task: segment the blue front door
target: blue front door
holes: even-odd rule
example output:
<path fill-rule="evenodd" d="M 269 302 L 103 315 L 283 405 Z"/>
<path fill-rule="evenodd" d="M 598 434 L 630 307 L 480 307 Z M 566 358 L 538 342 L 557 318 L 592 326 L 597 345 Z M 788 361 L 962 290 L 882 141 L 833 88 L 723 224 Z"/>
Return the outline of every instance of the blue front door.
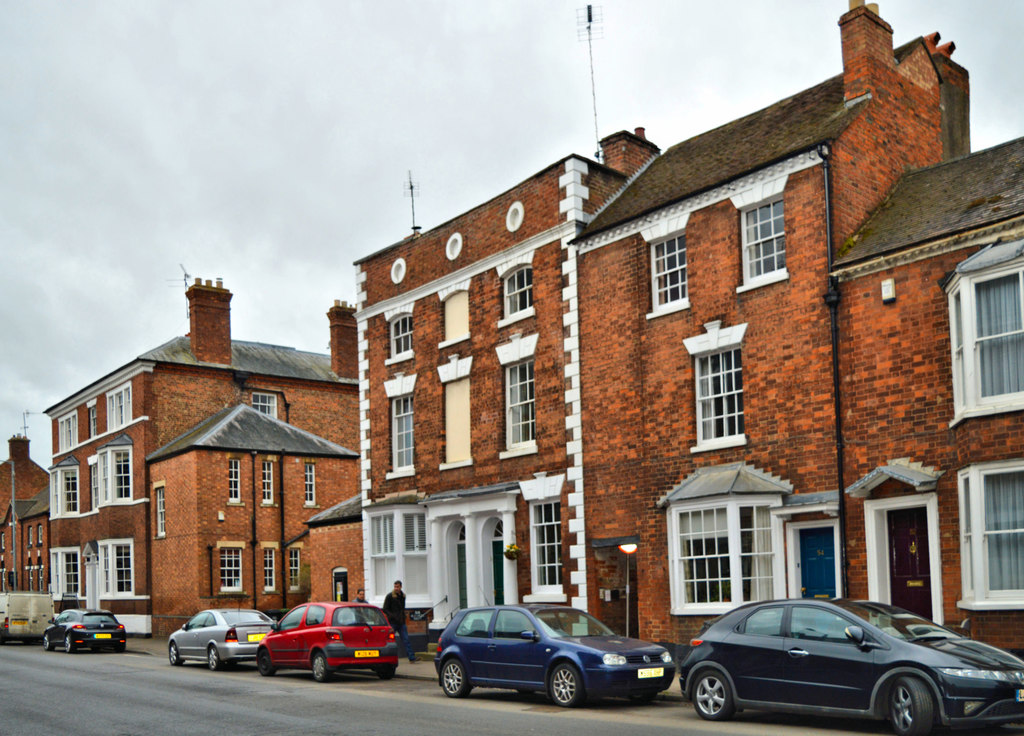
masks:
<path fill-rule="evenodd" d="M 800 529 L 801 598 L 833 598 L 836 594 L 835 567 L 835 551 L 834 532 L 832 527 Z"/>

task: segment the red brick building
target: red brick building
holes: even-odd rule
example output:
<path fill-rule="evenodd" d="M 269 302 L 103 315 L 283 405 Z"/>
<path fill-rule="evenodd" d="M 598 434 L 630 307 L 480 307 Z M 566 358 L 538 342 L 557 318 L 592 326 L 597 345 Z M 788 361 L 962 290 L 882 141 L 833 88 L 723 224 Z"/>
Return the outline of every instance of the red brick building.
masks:
<path fill-rule="evenodd" d="M 549 601 L 586 605 L 587 597 L 582 467 L 577 260 L 572 240 L 587 221 L 658 150 L 637 131 L 604 139 L 605 164 L 574 156 L 560 160 L 482 204 L 427 232 L 417 234 L 357 262 L 362 477 L 366 590 L 369 601 L 380 602 L 396 578 L 403 580 L 408 608 L 433 609 L 433 628 L 442 627 L 457 608 L 501 601 Z"/>
<path fill-rule="evenodd" d="M 0 527 L 0 590 L 24 590 L 39 591 L 46 590 L 48 503 L 48 489 L 49 475 L 46 470 L 31 460 L 29 450 L 30 441 L 26 436 L 17 435 L 9 439 L 9 459 L 0 465 L 0 512 L 2 520 Z"/>
<path fill-rule="evenodd" d="M 577 238 L 583 455 L 586 514 L 586 605 L 594 614 L 622 625 L 627 561 L 616 545 L 624 541 L 638 543 L 629 583 L 642 638 L 685 642 L 701 622 L 746 600 L 842 594 L 844 537 L 851 553 L 850 594 L 863 595 L 864 539 L 856 534 L 854 512 L 846 529 L 839 491 L 855 479 L 837 438 L 848 437 L 835 407 L 858 402 L 868 387 L 837 367 L 856 336 L 842 332 L 850 320 L 846 295 L 831 274 L 836 255 L 850 252 L 849 240 L 905 172 L 968 153 L 967 73 L 949 59 L 950 49 L 920 38 L 893 49 L 892 28 L 867 5 L 848 11 L 839 21 L 844 65 L 842 73 L 767 108 L 668 148 L 600 212 Z"/>
<path fill-rule="evenodd" d="M 1024 138 L 906 175 L 835 260 L 840 292 L 841 373 L 851 594 L 895 603 L 957 626 L 965 621 L 973 637 L 1011 649 L 1024 650 L 1024 421 Z"/>
<path fill-rule="evenodd" d="M 354 356 L 343 351 L 354 343 L 353 309 L 338 303 L 329 312 L 332 356 L 304 352 L 278 346 L 232 340 L 230 325 L 231 292 L 218 283 L 196 281 L 187 291 L 191 332 L 144 354 L 57 403 L 46 411 L 53 421 L 54 462 L 50 470 L 50 589 L 57 598 L 68 595 L 115 611 L 132 634 L 154 631 L 154 616 L 188 616 L 205 594 L 204 604 L 236 599 L 237 590 L 209 593 L 208 580 L 220 580 L 220 568 L 187 571 L 197 584 L 189 595 L 168 594 L 166 586 L 179 575 L 157 566 L 158 559 L 194 559 L 196 538 L 185 536 L 178 552 L 166 552 L 177 537 L 158 538 L 158 528 L 183 529 L 167 490 L 197 498 L 181 505 L 199 522 L 223 530 L 209 534 L 237 542 L 237 530 L 220 524 L 219 513 L 223 508 L 226 524 L 237 525 L 242 509 L 228 506 L 235 485 L 245 483 L 241 461 L 235 474 L 225 456 L 217 473 L 206 451 L 193 450 L 162 461 L 160 479 L 152 478 L 146 458 L 195 429 L 219 412 L 242 404 L 344 448 L 357 444 L 357 387 Z M 298 458 L 255 444 L 233 450 L 248 453 L 256 449 L 260 463 L 269 462 L 271 475 L 284 481 L 284 488 L 302 492 L 294 467 L 282 468 Z M 353 494 L 344 473 L 332 471 L 318 486 L 318 496 L 332 503 Z M 281 530 L 268 525 L 256 529 L 257 543 L 274 542 L 283 550 Z M 300 533 L 299 521 L 286 516 L 284 530 Z M 251 580 L 255 571 L 243 556 L 242 579 Z M 177 464 L 182 475 L 173 478 L 168 467 Z M 250 516 L 274 513 L 260 506 Z"/>
<path fill-rule="evenodd" d="M 363 557 L 362 494 L 357 494 L 310 517 L 306 522 L 309 532 L 306 538 L 308 542 L 308 558 L 314 574 L 310 582 L 311 588 L 310 596 L 312 600 L 354 600 L 358 590 L 364 588 Z"/>

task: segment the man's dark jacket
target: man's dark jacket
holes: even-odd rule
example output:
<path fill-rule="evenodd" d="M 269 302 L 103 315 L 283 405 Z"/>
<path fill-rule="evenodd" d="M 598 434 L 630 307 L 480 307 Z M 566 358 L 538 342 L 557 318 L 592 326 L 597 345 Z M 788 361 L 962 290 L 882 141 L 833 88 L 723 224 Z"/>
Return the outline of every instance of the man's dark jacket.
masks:
<path fill-rule="evenodd" d="M 405 624 L 406 619 L 405 610 L 405 596 L 404 592 L 400 592 L 396 595 L 393 590 L 386 595 L 382 608 L 393 628 L 396 628 Z"/>

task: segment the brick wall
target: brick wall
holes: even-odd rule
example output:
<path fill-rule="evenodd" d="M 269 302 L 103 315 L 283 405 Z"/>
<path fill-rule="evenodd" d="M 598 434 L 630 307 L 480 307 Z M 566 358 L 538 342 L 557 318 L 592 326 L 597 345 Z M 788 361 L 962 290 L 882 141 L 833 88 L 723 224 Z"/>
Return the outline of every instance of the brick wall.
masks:
<path fill-rule="evenodd" d="M 311 527 L 308 539 L 309 559 L 313 573 L 310 596 L 311 600 L 334 600 L 333 571 L 337 568 L 347 569 L 348 600 L 354 600 L 357 589 L 365 587 L 363 572 L 363 534 L 361 520 L 331 525 Z"/>

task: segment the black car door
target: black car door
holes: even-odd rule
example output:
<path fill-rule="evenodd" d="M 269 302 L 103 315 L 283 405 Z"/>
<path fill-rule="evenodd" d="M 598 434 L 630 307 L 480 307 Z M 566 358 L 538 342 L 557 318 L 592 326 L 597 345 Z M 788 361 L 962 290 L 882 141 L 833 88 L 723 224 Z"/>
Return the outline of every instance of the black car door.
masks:
<path fill-rule="evenodd" d="M 733 631 L 729 633 L 719 647 L 721 655 L 718 659 L 727 669 L 732 677 L 738 697 L 743 700 L 754 701 L 776 701 L 784 694 L 785 660 L 783 630 L 785 605 L 760 607 L 752 613 Z"/>
<path fill-rule="evenodd" d="M 844 634 L 847 627 L 856 623 L 821 607 L 793 605 L 789 622 L 789 637 L 785 640 L 788 688 L 793 697 L 792 702 L 808 705 L 864 710 L 868 707 L 872 689 L 877 678 L 875 671 L 875 650 L 860 648 Z"/>

